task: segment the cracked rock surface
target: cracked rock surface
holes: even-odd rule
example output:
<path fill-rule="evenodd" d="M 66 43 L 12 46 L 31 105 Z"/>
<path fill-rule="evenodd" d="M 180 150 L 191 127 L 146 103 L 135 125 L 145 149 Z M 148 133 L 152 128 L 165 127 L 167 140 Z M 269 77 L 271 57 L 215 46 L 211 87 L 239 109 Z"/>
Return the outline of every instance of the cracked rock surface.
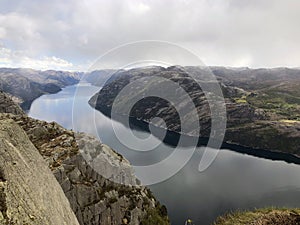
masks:
<path fill-rule="evenodd" d="M 52 225 L 63 224 L 67 225 L 74 224 L 79 224 L 70 206 L 69 202 L 57 181 L 41 156 L 24 131 L 12 119 L 1 119 L 0 128 L 0 224 L 10 224 L 14 225 L 35 224 Z"/>
<path fill-rule="evenodd" d="M 157 201 L 148 188 L 141 186 L 134 174 L 132 167 L 126 159 L 108 146 L 103 144 L 95 138 L 83 133 L 76 133 L 65 129 L 55 122 L 50 123 L 33 119 L 24 115 L 0 114 L 0 119 L 5 120 L 9 119 L 14 121 L 24 130 L 31 141 L 36 148 L 38 153 L 44 158 L 44 164 L 48 166 L 56 178 L 66 196 L 69 201 L 71 208 L 75 214 L 79 223 L 83 225 L 87 225 L 110 224 L 114 225 L 121 224 L 129 224 L 133 225 L 144 224 L 169 224 L 166 208 Z"/>

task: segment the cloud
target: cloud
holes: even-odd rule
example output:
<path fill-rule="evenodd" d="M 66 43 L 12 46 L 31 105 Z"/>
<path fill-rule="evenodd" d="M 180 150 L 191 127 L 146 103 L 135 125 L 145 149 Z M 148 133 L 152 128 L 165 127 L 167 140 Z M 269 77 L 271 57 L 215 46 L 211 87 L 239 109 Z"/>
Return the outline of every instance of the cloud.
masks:
<path fill-rule="evenodd" d="M 45 56 L 38 59 L 36 58 L 31 58 L 27 56 L 24 52 L 20 51 L 13 51 L 9 49 L 2 47 L 0 47 L 0 67 L 21 67 L 32 68 L 42 70 L 54 69 L 57 70 L 67 70 L 69 71 L 80 70 L 83 68 L 75 66 L 71 63 L 65 60 L 58 58 L 54 56 L 50 57 Z"/>
<path fill-rule="evenodd" d="M 2 0 L 0 12 L 0 40 L 5 47 L 14 51 L 21 51 L 30 58 L 41 60 L 45 57 L 50 57 L 54 56 L 77 65 L 92 61 L 112 48 L 128 42 L 153 39 L 173 42 L 189 49 L 195 53 L 208 65 L 242 66 L 259 67 L 292 66 L 300 66 L 300 46 L 298 42 L 300 38 L 300 30 L 298 29 L 300 1 L 288 0 L 254 0 L 250 1 L 240 0 L 184 0 L 168 1 L 151 0 L 147 1 L 139 0 L 124 1 L 120 0 L 111 1 L 101 0 L 75 0 L 63 1 L 57 0 L 49 1 L 27 0 Z"/>

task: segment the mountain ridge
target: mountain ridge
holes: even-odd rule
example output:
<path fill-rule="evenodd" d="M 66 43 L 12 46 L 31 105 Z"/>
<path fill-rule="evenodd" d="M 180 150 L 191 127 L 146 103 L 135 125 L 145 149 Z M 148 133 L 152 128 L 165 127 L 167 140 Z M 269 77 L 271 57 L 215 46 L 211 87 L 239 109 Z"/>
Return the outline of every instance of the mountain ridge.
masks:
<path fill-rule="evenodd" d="M 0 90 L 14 97 L 14 101 L 20 105 L 22 109 L 26 111 L 30 108 L 32 101 L 44 94 L 56 93 L 61 90 L 61 88 L 78 83 L 83 73 L 75 72 L 70 72 L 50 70 L 44 71 L 30 69 L 16 68 L 0 68 Z"/>
<path fill-rule="evenodd" d="M 300 152 L 299 145 L 300 147 L 300 97 L 300 93 L 298 87 L 300 87 L 300 70 L 296 69 L 281 68 L 277 69 L 265 69 L 234 71 L 224 68 L 211 68 L 218 81 L 221 86 L 225 100 L 227 115 L 227 127 L 225 137 L 225 142 L 237 144 L 258 149 L 262 149 L 278 151 L 294 154 L 299 156 Z M 173 67 L 163 68 L 157 67 L 154 71 L 150 69 L 134 69 L 120 72 L 120 74 L 115 75 L 117 78 L 108 83 L 96 94 L 89 101 L 90 105 L 100 111 L 109 116 L 114 99 L 122 89 L 128 84 L 142 78 L 147 77 L 160 76 L 170 80 L 180 85 L 188 92 L 197 108 L 200 120 L 201 132 L 200 137 L 208 137 L 210 133 L 210 108 L 201 89 L 195 89 L 196 84 L 187 77 L 189 73 L 193 74 L 199 82 L 207 82 L 207 76 L 206 71 L 199 67 Z M 130 116 L 148 123 L 155 117 L 160 117 L 164 119 L 169 130 L 180 133 L 181 128 L 179 119 L 175 109 L 160 99 L 155 99 L 150 97 L 138 102 L 130 112 Z M 144 90 L 140 86 L 139 93 L 133 88 L 129 90 L 127 96 L 120 96 L 119 102 L 115 105 L 116 113 L 120 115 L 125 115 L 121 103 L 125 105 L 135 98 L 142 94 Z M 189 135 L 195 135 L 192 131 Z"/>

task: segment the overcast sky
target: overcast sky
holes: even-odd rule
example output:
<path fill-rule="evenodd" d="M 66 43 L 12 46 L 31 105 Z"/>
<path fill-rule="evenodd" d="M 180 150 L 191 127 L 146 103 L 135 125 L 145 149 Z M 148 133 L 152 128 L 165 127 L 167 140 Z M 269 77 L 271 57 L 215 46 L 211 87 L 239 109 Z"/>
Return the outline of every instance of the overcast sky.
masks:
<path fill-rule="evenodd" d="M 160 40 L 174 43 L 190 50 L 199 56 L 206 65 L 262 67 L 276 67 L 280 66 L 295 67 L 300 67 L 300 0 L 294 0 L 151 0 L 147 1 L 125 0 L 0 0 L 0 67 L 29 67 L 40 69 L 86 70 L 95 59 L 109 50 L 125 43 L 144 40 Z"/>

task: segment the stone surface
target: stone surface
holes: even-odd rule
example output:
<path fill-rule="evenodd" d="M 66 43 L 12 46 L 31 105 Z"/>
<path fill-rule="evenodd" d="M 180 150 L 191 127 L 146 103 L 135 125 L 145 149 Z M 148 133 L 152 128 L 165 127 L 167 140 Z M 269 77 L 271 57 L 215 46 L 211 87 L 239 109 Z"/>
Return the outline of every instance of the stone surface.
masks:
<path fill-rule="evenodd" d="M 15 103 L 9 95 L 1 91 L 0 92 L 0 113 L 10 113 L 18 115 L 23 115 L 24 113 L 20 107 L 16 104 Z"/>
<path fill-rule="evenodd" d="M 23 128 L 32 142 L 41 154 L 61 186 L 80 224 L 85 225 L 109 224 L 114 225 L 122 224 L 124 220 L 128 224 L 135 225 L 142 224 L 142 222 L 147 216 L 150 211 L 165 224 L 169 224 L 167 214 L 162 214 L 160 209 L 162 206 L 155 199 L 149 189 L 140 185 L 135 176 L 132 168 L 127 160 L 109 147 L 101 143 L 95 138 L 83 133 L 75 133 L 65 129 L 56 123 L 49 123 L 33 119 L 26 116 L 22 116 L 9 114 L 0 114 L 0 118 L 5 119 L 12 119 Z"/>
<path fill-rule="evenodd" d="M 0 122 L 0 224 L 25 225 L 23 224 L 50 225 L 64 224 L 67 225 L 74 225 L 79 224 L 70 206 L 69 202 L 57 181 L 48 167 L 44 160 L 35 147 L 30 141 L 26 134 L 13 120 L 7 119 L 1 119 Z"/>

